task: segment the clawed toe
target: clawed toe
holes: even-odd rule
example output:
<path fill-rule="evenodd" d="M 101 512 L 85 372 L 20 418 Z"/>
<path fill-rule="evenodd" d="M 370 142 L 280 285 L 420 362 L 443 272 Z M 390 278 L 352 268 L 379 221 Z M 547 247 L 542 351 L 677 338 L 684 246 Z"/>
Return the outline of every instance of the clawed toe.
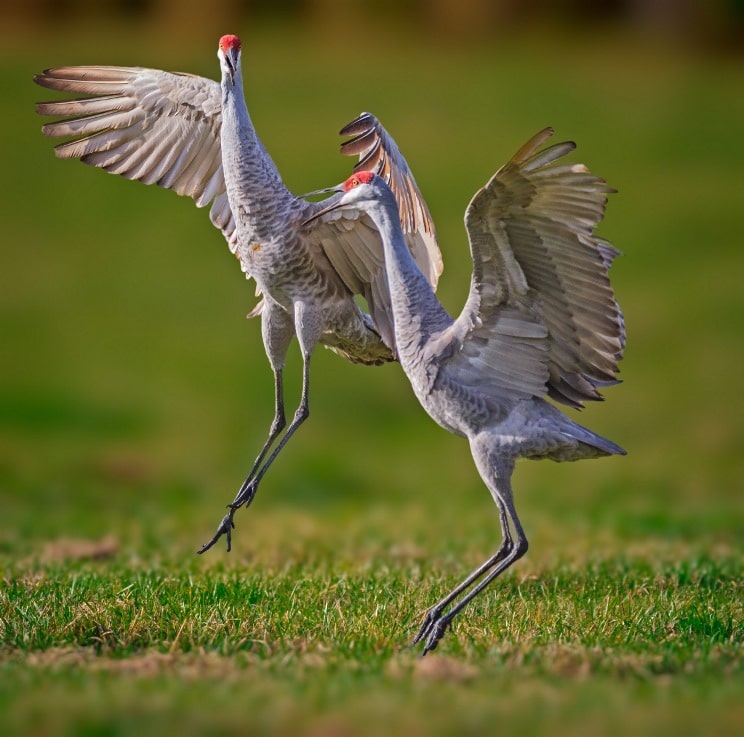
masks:
<path fill-rule="evenodd" d="M 227 552 L 231 552 L 231 545 L 232 529 L 236 528 L 233 518 L 235 509 L 231 508 L 229 512 L 224 516 L 220 523 L 214 536 L 196 552 L 201 555 L 214 546 L 217 541 L 224 535 L 226 536 Z"/>
<path fill-rule="evenodd" d="M 231 551 L 232 530 L 236 527 L 233 518 L 237 510 L 243 506 L 249 506 L 255 496 L 258 486 L 257 480 L 255 479 L 243 485 L 234 501 L 227 505 L 229 511 L 223 518 L 217 528 L 215 535 L 196 552 L 201 555 L 214 546 L 219 539 L 224 535 L 226 538 L 227 553 Z"/>
<path fill-rule="evenodd" d="M 438 643 L 445 633 L 450 624 L 450 620 L 443 618 L 438 618 L 429 629 L 429 631 L 426 643 L 421 654 L 422 657 L 437 647 Z"/>
<path fill-rule="evenodd" d="M 440 610 L 432 609 L 426 614 L 419 630 L 411 643 L 411 647 L 422 641 L 426 641 L 421 656 L 436 648 L 439 641 L 444 635 L 450 623 L 450 619 L 441 615 Z"/>
<path fill-rule="evenodd" d="M 412 647 L 427 638 L 438 617 L 438 612 L 431 610 L 426 613 L 426 614 L 422 623 L 416 635 L 410 643 Z"/>

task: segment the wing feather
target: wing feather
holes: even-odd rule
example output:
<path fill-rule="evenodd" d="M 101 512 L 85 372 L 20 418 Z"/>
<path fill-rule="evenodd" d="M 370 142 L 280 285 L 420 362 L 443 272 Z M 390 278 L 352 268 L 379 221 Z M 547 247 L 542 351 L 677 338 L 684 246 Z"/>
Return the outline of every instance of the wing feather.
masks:
<path fill-rule="evenodd" d="M 609 281 L 608 270 L 618 251 L 593 233 L 604 215 L 607 194 L 614 191 L 581 164 L 555 163 L 576 147 L 569 141 L 538 150 L 554 132 L 548 127 L 527 142 L 503 168 L 473 197 L 465 216 L 474 265 L 470 292 L 464 310 L 451 329 L 463 348 L 449 360 L 450 371 L 467 371 L 467 363 L 476 360 L 482 368 L 485 362 L 498 389 L 511 394 L 541 396 L 547 393 L 562 402 L 579 407 L 587 400 L 602 399 L 597 387 L 614 383 L 625 344 L 624 321 Z"/>
<path fill-rule="evenodd" d="M 211 203 L 210 220 L 222 231 L 232 250 L 236 252 L 235 226 L 226 196 L 220 149 L 221 103 L 220 85 L 215 81 L 197 76 L 137 67 L 80 66 L 49 69 L 34 78 L 36 83 L 48 89 L 86 97 L 37 103 L 37 112 L 46 116 L 64 116 L 63 120 L 46 123 L 41 130 L 49 137 L 73 137 L 54 148 L 58 158 L 78 158 L 85 163 L 128 178 L 163 187 L 192 198 L 200 208 Z"/>
<path fill-rule="evenodd" d="M 406 161 L 392 138 L 374 116 L 368 113 L 364 113 L 341 130 L 340 135 L 352 137 L 341 145 L 342 153 L 360 157 L 353 171 L 371 170 L 381 176 L 391 188 L 396 199 L 406 242 L 419 267 L 435 290 L 442 270 L 442 261 L 431 216 Z M 370 218 L 358 211 L 342 210 L 328 213 L 314 220 L 308 225 L 307 236 L 311 242 L 320 246 L 336 271 L 350 290 L 363 296 L 367 302 L 376 328 L 387 345 L 395 351 L 395 344 L 391 303 L 384 262 L 382 241 L 376 228 Z M 316 211 L 323 209 L 327 203 L 313 203 Z"/>
<path fill-rule="evenodd" d="M 397 201 L 404 235 L 418 265 L 435 290 L 442 271 L 443 265 L 436 237 L 434 224 L 425 201 L 406 162 L 397 145 L 374 115 L 365 112 L 341 129 L 340 135 L 352 137 L 341 145 L 341 152 L 346 155 L 357 155 L 359 159 L 353 172 L 370 170 L 381 176 L 391 189 Z"/>
<path fill-rule="evenodd" d="M 221 92 L 219 83 L 202 77 L 137 67 L 88 66 L 51 68 L 34 78 L 38 85 L 77 96 L 71 99 L 37 103 L 37 112 L 47 116 L 60 116 L 64 119 L 44 124 L 43 133 L 53 138 L 70 137 L 54 149 L 58 158 L 77 158 L 89 165 L 148 184 L 156 184 L 192 198 L 200 208 L 211 203 L 210 219 L 223 233 L 233 253 L 239 253 L 234 219 L 226 194 L 220 148 Z M 342 145 L 342 152 L 361 157 L 354 170 L 373 169 L 387 180 L 397 196 L 406 238 L 416 261 L 434 287 L 443 267 L 431 217 L 407 164 L 395 143 L 373 115 L 363 114 L 341 132 L 355 137 Z M 348 288 L 366 299 L 374 321 L 385 342 L 394 349 L 390 297 L 384 268 L 382 242 L 370 219 L 345 215 L 324 218 L 309 226 L 307 235 L 315 246 L 321 249 Z"/>

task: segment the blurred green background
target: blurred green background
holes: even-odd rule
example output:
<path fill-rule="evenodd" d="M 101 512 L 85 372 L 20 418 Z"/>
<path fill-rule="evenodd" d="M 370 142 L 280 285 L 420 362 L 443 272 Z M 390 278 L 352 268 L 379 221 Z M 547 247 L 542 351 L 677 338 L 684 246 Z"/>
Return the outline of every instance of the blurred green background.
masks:
<path fill-rule="evenodd" d="M 345 179 L 352 164 L 338 154 L 338 129 L 364 109 L 376 113 L 406 155 L 435 218 L 445 264 L 438 294 L 449 311 L 458 313 L 467 292 L 471 261 L 461 217 L 471 196 L 526 139 L 547 124 L 579 144 L 575 156 L 617 188 L 600 231 L 623 252 L 611 274 L 626 319 L 629 342 L 619 385 L 577 419 L 627 448 L 628 456 L 578 464 L 522 463 L 515 476 L 516 502 L 532 548 L 520 571 L 543 570 L 558 561 L 637 553 L 653 560 L 677 555 L 740 556 L 744 524 L 743 289 L 744 70 L 742 2 L 583 2 L 300 2 L 69 2 L 31 2 L 1 7 L 0 124 L 4 141 L 0 257 L 0 555 L 4 566 L 38 557 L 56 539 L 114 537 L 121 553 L 146 565 L 163 559 L 196 570 L 327 556 L 353 562 L 366 555 L 414 555 L 459 575 L 497 547 L 497 514 L 462 441 L 437 428 L 418 406 L 399 367 L 358 368 L 319 348 L 312 363 L 311 416 L 267 476 L 250 513 L 240 512 L 232 556 L 218 549 L 197 560 L 192 553 L 211 533 L 264 438 L 272 413 L 272 381 L 256 322 L 243 319 L 256 301 L 222 238 L 190 200 L 52 156 L 52 142 L 42 137 L 33 102 L 55 97 L 30 81 L 44 67 L 72 64 L 141 65 L 218 77 L 216 42 L 222 33 L 241 34 L 247 99 L 257 129 L 292 191 L 300 193 Z M 289 407 L 299 396 L 299 363 L 293 350 L 286 382 Z"/>
<path fill-rule="evenodd" d="M 396 139 L 414 171 L 437 224 L 445 265 L 439 295 L 451 313 L 459 311 L 467 290 L 470 262 L 461 216 L 471 195 L 525 139 L 547 124 L 579 143 L 577 157 L 617 188 L 600 231 L 622 251 L 611 276 L 626 316 L 629 339 L 621 386 L 607 390 L 608 401 L 583 412 L 580 420 L 628 448 L 629 457 L 571 466 L 524 464 L 517 474 L 518 503 L 528 531 L 549 533 L 564 553 L 575 530 L 610 528 L 631 540 L 739 541 L 743 518 L 742 293 L 744 78 L 740 4 L 684 5 L 663 15 L 663 3 L 624 4 L 536 3 L 531 14 L 520 3 L 451 2 L 421 3 L 216 3 L 32 3 L 5 9 L 1 65 L 4 157 L 0 306 L 3 354 L 0 366 L 0 542 L 8 553 L 32 548 L 47 537 L 96 535 L 111 531 L 137 547 L 136 536 L 153 536 L 165 550 L 202 541 L 248 467 L 271 419 L 272 385 L 257 322 L 242 319 L 256 300 L 219 234 L 190 200 L 54 157 L 32 103 L 54 96 L 32 84 L 31 76 L 46 66 L 81 63 L 136 64 L 217 76 L 216 41 L 221 32 L 238 32 L 243 37 L 246 92 L 256 126 L 290 188 L 298 193 L 343 180 L 352 164 L 339 155 L 337 129 L 364 109 L 375 113 Z M 280 504 L 312 519 L 324 516 L 324 505 L 352 507 L 363 518 L 373 508 L 405 508 L 453 522 L 490 505 L 463 443 L 434 426 L 417 405 L 397 365 L 373 369 L 351 366 L 321 348 L 313 359 L 312 416 L 266 480 L 250 524 L 261 527 L 261 507 Z M 297 401 L 300 378 L 294 353 L 287 382 L 289 405 Z"/>
<path fill-rule="evenodd" d="M 257 322 L 243 319 L 256 300 L 219 234 L 189 200 L 54 157 L 32 103 L 54 96 L 30 82 L 44 66 L 93 63 L 153 66 L 217 77 L 216 40 L 225 31 L 243 36 L 246 92 L 256 127 L 292 190 L 302 192 L 343 180 L 352 164 L 338 154 L 338 128 L 365 109 L 379 116 L 407 157 L 437 223 L 445 264 L 439 295 L 451 312 L 458 312 L 467 291 L 471 263 L 461 219 L 470 196 L 529 136 L 547 124 L 580 144 L 576 156 L 617 188 L 600 231 L 622 251 L 611 276 L 627 320 L 629 339 L 621 386 L 608 390 L 608 402 L 586 409 L 580 420 L 628 448 L 629 457 L 569 466 L 524 463 L 516 475 L 518 505 L 538 560 L 572 555 L 573 545 L 597 545 L 605 534 L 630 545 L 740 545 L 743 526 L 741 368 L 744 363 L 741 231 L 744 154 L 744 59 L 740 52 L 742 9 L 735 4 L 681 5 L 673 12 L 660 3 L 536 3 L 530 13 L 520 3 L 452 3 L 227 3 L 36 3 L 6 9 L 0 70 L 4 158 L 0 307 L 3 353 L 0 369 L 0 543 L 9 554 L 34 553 L 48 538 L 114 535 L 126 549 L 185 555 L 208 536 L 262 442 L 272 413 L 272 385 Z M 434 556 L 456 544 L 484 552 L 494 544 L 498 529 L 481 518 L 491 505 L 462 442 L 435 427 L 418 407 L 398 366 L 358 368 L 319 348 L 313 360 L 312 415 L 265 481 L 234 558 L 256 553 L 266 510 L 278 510 L 263 534 L 279 548 L 307 524 L 322 539 L 328 519 L 342 520 L 353 549 L 364 537 L 417 538 Z M 294 353 L 287 378 L 289 406 L 296 402 L 301 378 Z M 276 535 L 278 518 L 293 532 Z M 393 520 L 424 519 L 408 527 Z"/>

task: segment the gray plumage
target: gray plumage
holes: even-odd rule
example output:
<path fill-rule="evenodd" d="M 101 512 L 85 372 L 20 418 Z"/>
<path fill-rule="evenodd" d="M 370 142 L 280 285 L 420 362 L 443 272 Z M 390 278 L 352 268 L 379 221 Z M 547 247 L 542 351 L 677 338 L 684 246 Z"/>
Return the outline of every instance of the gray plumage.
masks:
<path fill-rule="evenodd" d="M 243 95 L 240 40 L 235 36 L 221 37 L 218 52 L 222 74 L 221 84 L 203 77 L 135 67 L 62 67 L 45 71 L 34 79 L 41 86 L 86 97 L 37 104 L 39 114 L 65 117 L 42 127 L 46 136 L 71 138 L 54 149 L 59 158 L 78 158 L 86 164 L 150 184 L 154 183 L 191 197 L 200 208 L 210 204 L 210 220 L 220 229 L 248 278 L 253 278 L 262 298 L 250 316 L 261 315 L 263 341 L 275 378 L 275 413 L 266 441 L 216 533 L 200 552 L 207 550 L 225 533 L 229 549 L 235 509 L 252 501 L 261 478 L 295 430 L 309 414 L 309 362 L 314 347 L 318 342 L 354 362 L 374 365 L 396 358 L 389 293 L 380 237 L 371 220 L 357 212 L 333 213 L 315 219 L 312 228 L 302 224 L 323 206 L 293 195 L 285 186 L 278 171 L 254 130 Z M 403 229 L 414 257 L 434 288 L 443 269 L 431 218 L 407 164 L 392 139 L 372 115 L 364 113 L 341 132 L 353 136 L 342 152 L 360 156 L 355 169 L 373 168 L 388 181 L 398 196 Z M 268 456 L 270 450 L 285 428 L 282 375 L 289 344 L 296 335 L 303 358 L 302 398 L 289 427 Z M 370 314 L 363 312 L 354 300 L 356 294 L 365 298 Z"/>
<path fill-rule="evenodd" d="M 503 540 L 498 551 L 428 612 L 414 642 L 425 640 L 424 654 L 435 647 L 456 614 L 494 579 L 527 551 L 527 541 L 515 509 L 510 481 L 515 461 L 521 457 L 563 461 L 626 453 L 619 446 L 572 421 L 544 398 L 550 396 L 573 407 L 601 398 L 597 388 L 614 382 L 626 340 L 623 318 L 609 283 L 608 270 L 617 251 L 593 233 L 603 216 L 607 193 L 614 191 L 582 165 L 559 161 L 574 148 L 574 143 L 562 143 L 538 150 L 553 132 L 547 128 L 524 145 L 472 199 L 464 216 L 474 263 L 470 291 L 464 309 L 456 320 L 447 314 L 406 248 L 393 195 L 384 182 L 372 173 L 361 173 L 348 179 L 326 206 L 327 211 L 355 208 L 369 215 L 382 233 L 399 359 L 421 404 L 439 425 L 468 440 L 475 465 L 499 508 Z"/>

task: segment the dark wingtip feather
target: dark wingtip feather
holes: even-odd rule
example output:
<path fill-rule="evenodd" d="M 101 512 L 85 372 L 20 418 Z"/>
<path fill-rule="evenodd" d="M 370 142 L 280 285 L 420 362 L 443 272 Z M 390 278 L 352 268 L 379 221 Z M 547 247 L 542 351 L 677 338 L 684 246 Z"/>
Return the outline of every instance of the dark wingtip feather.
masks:
<path fill-rule="evenodd" d="M 370 144 L 374 142 L 377 137 L 377 132 L 373 129 L 365 129 L 363 132 L 359 133 L 352 138 L 342 143 L 340 149 L 342 154 L 351 156 L 364 153 Z"/>
<path fill-rule="evenodd" d="M 363 112 L 356 118 L 346 125 L 339 131 L 339 135 L 344 136 L 353 136 L 366 131 L 371 127 L 375 127 L 376 120 L 373 115 L 367 112 Z"/>

